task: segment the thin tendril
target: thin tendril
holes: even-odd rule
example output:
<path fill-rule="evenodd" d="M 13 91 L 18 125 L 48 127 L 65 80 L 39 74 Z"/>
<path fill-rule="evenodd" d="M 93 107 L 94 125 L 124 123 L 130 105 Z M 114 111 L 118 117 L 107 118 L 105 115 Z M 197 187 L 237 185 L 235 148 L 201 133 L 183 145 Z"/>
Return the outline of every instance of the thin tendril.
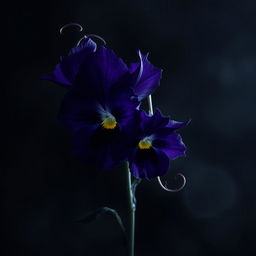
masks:
<path fill-rule="evenodd" d="M 79 32 L 83 31 L 83 28 L 80 24 L 76 23 L 69 23 L 61 27 L 59 32 L 61 33 L 59 34 L 63 34 L 63 32 L 66 28 L 71 27 L 77 27 L 79 30 Z"/>
<path fill-rule="evenodd" d="M 157 178 L 160 185 L 165 191 L 170 192 L 178 192 L 180 191 L 185 187 L 186 183 L 186 179 L 184 175 L 180 173 L 177 174 L 177 175 L 182 177 L 183 181 L 182 185 L 177 189 L 171 189 L 166 186 L 168 185 L 163 185 L 163 184 L 159 176 Z"/>
<path fill-rule="evenodd" d="M 88 38 L 96 38 L 100 40 L 105 45 L 107 44 L 105 40 L 100 36 L 95 34 L 87 34 L 89 35 L 85 35 L 79 39 L 76 46 L 79 46 L 82 41 Z M 80 24 L 76 23 L 69 23 L 61 27 L 59 32 L 60 32 L 61 35 L 65 33 L 62 32 L 67 28 L 72 27 L 77 27 L 79 30 L 79 32 L 83 31 L 83 27 Z"/>
<path fill-rule="evenodd" d="M 77 46 L 79 46 L 82 41 L 89 38 L 93 38 L 93 37 L 98 39 L 102 41 L 104 45 L 106 45 L 106 41 L 101 37 L 97 35 L 93 34 L 87 34 L 89 35 L 85 35 L 81 38 L 79 40 L 77 43 Z"/>
<path fill-rule="evenodd" d="M 79 39 L 76 45 L 77 46 L 79 46 L 82 41 L 88 38 L 85 34 L 84 36 Z"/>
<path fill-rule="evenodd" d="M 167 185 L 164 186 L 159 176 L 157 178 L 160 185 L 165 191 L 172 192 L 178 192 L 184 188 L 186 184 L 186 179 L 184 175 L 180 173 L 177 174 L 177 175 L 182 177 L 183 179 L 183 183 L 180 188 L 176 189 L 171 189 L 167 188 Z M 151 115 L 153 115 L 153 108 L 152 97 L 150 94 L 148 97 L 149 113 Z"/>
<path fill-rule="evenodd" d="M 93 38 L 93 37 L 98 39 L 102 41 L 105 46 L 107 44 L 105 40 L 100 36 L 95 34 L 88 34 L 87 37 Z"/>

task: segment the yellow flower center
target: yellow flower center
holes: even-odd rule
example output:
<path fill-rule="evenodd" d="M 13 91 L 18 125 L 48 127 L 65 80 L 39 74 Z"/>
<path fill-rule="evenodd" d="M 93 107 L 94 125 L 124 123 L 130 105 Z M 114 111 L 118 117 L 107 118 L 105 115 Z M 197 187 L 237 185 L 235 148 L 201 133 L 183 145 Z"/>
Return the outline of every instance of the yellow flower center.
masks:
<path fill-rule="evenodd" d="M 102 122 L 101 124 L 104 129 L 114 129 L 117 125 L 117 124 L 116 120 L 114 116 L 110 116 L 110 117 L 105 118 Z"/>
<path fill-rule="evenodd" d="M 140 141 L 138 145 L 139 148 L 142 149 L 150 149 L 152 146 L 152 141 L 148 139 L 144 139 Z"/>

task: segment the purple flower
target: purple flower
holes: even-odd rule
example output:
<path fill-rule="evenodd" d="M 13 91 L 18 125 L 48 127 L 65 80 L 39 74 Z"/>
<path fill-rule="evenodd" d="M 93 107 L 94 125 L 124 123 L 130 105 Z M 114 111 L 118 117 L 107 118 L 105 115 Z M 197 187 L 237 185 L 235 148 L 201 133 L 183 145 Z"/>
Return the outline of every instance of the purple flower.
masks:
<path fill-rule="evenodd" d="M 56 83 L 71 89 L 79 87 L 82 90 L 87 91 L 87 93 L 95 92 L 94 86 L 95 82 L 97 85 L 101 84 L 102 90 L 108 90 L 110 85 L 120 82 L 120 77 L 122 77 L 122 87 L 131 87 L 138 98 L 140 100 L 146 97 L 156 89 L 160 82 L 162 70 L 155 67 L 147 60 L 148 54 L 142 55 L 140 51 L 138 51 L 140 62 L 136 63 L 132 63 L 129 68 L 120 58 L 118 58 L 113 51 L 109 50 L 102 46 L 97 47 L 94 41 L 88 38 L 87 40 L 71 50 L 68 56 L 62 57 L 60 63 L 56 65 L 55 71 L 44 76 L 42 78 Z"/>
<path fill-rule="evenodd" d="M 73 151 L 76 156 L 86 163 L 96 166 L 102 170 L 110 169 L 119 163 L 129 158 L 130 168 L 134 176 L 138 178 L 153 178 L 165 174 L 169 166 L 169 161 L 185 154 L 185 147 L 180 137 L 175 131 L 188 123 L 179 123 L 162 116 L 158 109 L 153 116 L 148 116 L 142 111 L 138 110 L 140 101 L 154 92 L 160 82 L 162 70 L 154 67 L 148 60 L 148 54 L 144 55 L 138 50 L 140 62 L 132 63 L 129 67 L 112 51 L 102 46 L 98 47 L 91 39 L 87 40 L 71 50 L 68 56 L 62 57 L 60 63 L 56 65 L 55 71 L 43 77 L 69 89 L 62 103 L 58 118 L 70 131 Z"/>
<path fill-rule="evenodd" d="M 75 155 L 85 162 L 98 167 L 100 169 L 105 170 L 110 169 L 122 161 L 127 157 L 127 152 L 128 148 L 126 145 L 127 141 L 123 135 L 122 136 L 124 127 L 128 128 L 134 116 L 139 103 L 131 88 L 126 86 L 127 80 L 126 65 L 112 52 L 101 46 L 94 54 L 92 58 L 87 55 L 87 57 L 80 66 L 75 78 L 75 85 L 67 94 L 63 101 L 59 114 L 59 118 L 62 123 L 69 128 L 72 138 L 72 148 Z"/>
<path fill-rule="evenodd" d="M 134 141 L 133 148 L 130 153 L 129 160 L 130 169 L 133 175 L 137 178 L 145 178 L 149 179 L 164 175 L 168 171 L 170 159 L 171 161 L 178 157 L 185 156 L 185 152 L 186 148 L 182 140 L 180 135 L 176 133 L 176 130 L 188 124 L 188 122 L 178 122 L 171 120 L 167 117 L 162 116 L 159 110 L 156 110 L 155 114 L 152 116 L 147 115 L 144 111 L 140 111 L 137 117 L 137 122 L 138 126 L 136 140 Z"/>

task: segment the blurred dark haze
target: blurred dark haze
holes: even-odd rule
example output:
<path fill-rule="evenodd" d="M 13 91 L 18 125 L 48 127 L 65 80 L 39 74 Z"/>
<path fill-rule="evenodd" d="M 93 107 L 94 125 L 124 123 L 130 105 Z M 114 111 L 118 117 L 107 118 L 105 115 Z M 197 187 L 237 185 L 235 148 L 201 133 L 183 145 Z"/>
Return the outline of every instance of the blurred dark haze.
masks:
<path fill-rule="evenodd" d="M 52 70 L 61 55 L 65 55 L 81 35 L 69 29 L 63 36 L 58 35 L 59 28 L 66 23 L 77 22 L 83 25 L 86 33 L 100 34 L 108 43 L 108 47 L 112 49 L 128 63 L 137 60 L 136 50 L 150 51 L 150 59 L 153 64 L 164 69 L 161 86 L 153 96 L 154 106 L 161 108 L 164 114 L 170 114 L 173 119 L 181 121 L 192 119 L 192 124 L 180 131 L 188 148 L 187 157 L 173 161 L 171 170 L 165 178 L 171 188 L 179 187 L 181 180 L 175 179 L 177 172 L 183 172 L 187 178 L 187 184 L 184 190 L 175 194 L 164 192 L 156 181 L 144 181 L 137 190 L 138 207 L 137 211 L 136 256 L 157 255 L 161 256 L 256 255 L 256 210 L 255 189 L 256 175 L 254 162 L 256 139 L 255 133 L 256 123 L 255 109 L 256 105 L 256 40 L 255 25 L 256 1 L 220 0 L 195 0 L 81 1 L 23 1 L 11 2 L 5 12 L 8 25 L 7 48 L 1 49 L 6 61 L 2 60 L 7 70 L 2 83 L 2 147 L 1 174 L 2 204 L 2 231 L 3 236 L 0 255 L 54 256 L 59 255 L 125 255 L 120 230 L 113 218 L 107 214 L 86 225 L 76 223 L 75 220 L 100 206 L 114 207 L 126 218 L 126 193 L 122 167 L 107 173 L 100 173 L 87 167 L 72 157 L 70 153 L 68 134 L 55 120 L 65 89 L 49 82 L 40 80 L 40 76 Z M 6 42 L 6 34 L 2 40 Z"/>

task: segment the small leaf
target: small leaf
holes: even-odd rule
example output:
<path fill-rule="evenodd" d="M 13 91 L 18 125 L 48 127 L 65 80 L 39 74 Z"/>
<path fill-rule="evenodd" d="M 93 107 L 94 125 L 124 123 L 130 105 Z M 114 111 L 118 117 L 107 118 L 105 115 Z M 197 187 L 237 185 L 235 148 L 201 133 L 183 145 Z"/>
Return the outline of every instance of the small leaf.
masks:
<path fill-rule="evenodd" d="M 117 211 L 111 208 L 107 207 L 102 207 L 98 209 L 91 212 L 84 217 L 80 219 L 75 221 L 76 222 L 85 224 L 91 222 L 95 220 L 100 216 L 105 213 L 109 213 L 113 216 L 114 216 L 118 223 L 121 229 L 122 230 L 124 243 L 126 244 L 126 237 L 125 228 L 124 226 L 121 218 Z"/>
<path fill-rule="evenodd" d="M 101 207 L 103 208 L 100 208 L 87 214 L 86 216 L 80 219 L 75 221 L 75 222 L 82 223 L 88 223 L 93 221 L 102 214 L 106 212 L 105 207 Z"/>

